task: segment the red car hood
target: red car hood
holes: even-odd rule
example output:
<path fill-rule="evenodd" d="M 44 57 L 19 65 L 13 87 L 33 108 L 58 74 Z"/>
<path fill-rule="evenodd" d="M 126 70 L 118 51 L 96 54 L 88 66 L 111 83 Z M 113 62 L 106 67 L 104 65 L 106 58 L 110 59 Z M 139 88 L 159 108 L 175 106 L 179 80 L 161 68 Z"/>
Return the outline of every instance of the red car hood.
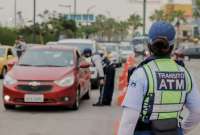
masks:
<path fill-rule="evenodd" d="M 27 67 L 19 66 L 15 66 L 9 73 L 14 79 L 19 80 L 28 80 L 45 81 L 52 81 L 61 79 L 67 74 L 72 72 L 73 70 L 73 68 L 71 67 L 68 68 L 64 67 Z"/>

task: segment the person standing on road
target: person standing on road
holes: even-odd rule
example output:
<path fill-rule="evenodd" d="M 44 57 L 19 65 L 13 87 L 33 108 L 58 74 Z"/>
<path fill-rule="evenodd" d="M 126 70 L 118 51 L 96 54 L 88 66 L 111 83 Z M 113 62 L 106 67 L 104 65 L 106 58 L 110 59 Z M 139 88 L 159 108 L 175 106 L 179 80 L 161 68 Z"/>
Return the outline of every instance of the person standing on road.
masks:
<path fill-rule="evenodd" d="M 18 58 L 20 58 L 23 53 L 25 52 L 26 48 L 26 42 L 24 40 L 23 36 L 18 36 L 16 41 L 15 42 L 15 47 Z"/>
<path fill-rule="evenodd" d="M 109 106 L 112 104 L 112 99 L 114 90 L 115 74 L 115 68 L 116 68 L 115 64 L 111 62 L 107 56 L 104 56 L 102 61 L 104 69 L 105 78 L 105 82 L 102 95 L 103 95 L 102 100 L 102 105 Z"/>
<path fill-rule="evenodd" d="M 170 59 L 170 55 L 172 51 L 174 46 L 174 42 L 176 33 L 174 27 L 170 24 L 166 22 L 162 21 L 158 21 L 153 24 L 150 29 L 149 34 L 149 44 L 148 46 L 152 56 L 155 58 L 137 68 L 133 73 L 129 82 L 128 91 L 126 95 L 125 99 L 123 103 L 123 108 L 124 108 L 118 133 L 118 135 L 181 135 L 186 134 L 192 130 L 200 121 L 200 94 L 196 84 L 187 69 L 177 64 L 174 60 Z M 181 122 L 181 113 L 184 106 L 189 110 L 189 115 Z"/>
<path fill-rule="evenodd" d="M 104 80 L 104 74 L 102 62 L 102 59 L 100 55 L 96 53 L 97 54 L 93 54 L 91 49 L 90 48 L 86 48 L 83 50 L 83 54 L 85 58 L 86 57 L 90 63 L 96 67 L 99 77 L 98 80 L 99 78 L 100 88 L 100 95 L 98 104 L 100 104 L 102 100 L 103 95 L 101 94 L 103 94 L 102 90 L 103 92 Z"/>

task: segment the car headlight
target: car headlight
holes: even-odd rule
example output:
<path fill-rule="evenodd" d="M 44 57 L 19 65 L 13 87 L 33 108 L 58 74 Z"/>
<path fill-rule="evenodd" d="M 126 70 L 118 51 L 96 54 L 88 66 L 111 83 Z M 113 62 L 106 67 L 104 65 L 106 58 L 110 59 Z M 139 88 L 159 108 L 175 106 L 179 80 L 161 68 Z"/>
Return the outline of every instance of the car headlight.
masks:
<path fill-rule="evenodd" d="M 18 82 L 16 81 L 18 80 L 16 80 L 10 76 L 8 75 L 6 75 L 3 81 L 3 84 L 6 85 L 12 85 Z"/>
<path fill-rule="evenodd" d="M 60 80 L 55 81 L 56 84 L 61 87 L 68 87 L 74 84 L 75 80 L 75 76 L 73 75 L 69 75 Z"/>

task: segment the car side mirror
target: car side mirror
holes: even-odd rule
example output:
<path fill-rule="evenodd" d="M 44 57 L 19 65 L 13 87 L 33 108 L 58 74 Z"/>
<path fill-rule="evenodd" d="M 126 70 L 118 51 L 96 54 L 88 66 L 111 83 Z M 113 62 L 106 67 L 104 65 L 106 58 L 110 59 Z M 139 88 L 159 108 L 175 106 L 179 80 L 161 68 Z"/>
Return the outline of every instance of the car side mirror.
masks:
<path fill-rule="evenodd" d="M 91 65 L 87 62 L 81 62 L 79 66 L 81 68 L 89 68 L 90 66 Z"/>

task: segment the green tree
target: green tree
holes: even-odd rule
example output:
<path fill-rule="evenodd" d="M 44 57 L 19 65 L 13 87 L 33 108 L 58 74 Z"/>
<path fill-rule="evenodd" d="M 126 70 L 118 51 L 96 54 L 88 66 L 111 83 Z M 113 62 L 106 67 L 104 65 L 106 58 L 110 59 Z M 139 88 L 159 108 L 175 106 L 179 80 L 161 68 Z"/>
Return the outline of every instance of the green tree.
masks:
<path fill-rule="evenodd" d="M 165 14 L 163 10 L 155 10 L 154 14 L 150 16 L 150 20 L 153 21 L 167 20 L 166 19 L 166 18 Z"/>
<path fill-rule="evenodd" d="M 153 21 L 161 21 L 159 20 L 167 21 L 171 23 L 174 23 L 176 21 L 180 21 L 185 23 L 186 21 L 186 20 L 184 16 L 184 11 L 178 10 L 170 12 L 167 14 L 163 11 L 165 10 L 155 10 L 154 14 L 150 16 L 150 20 Z"/>
<path fill-rule="evenodd" d="M 129 26 L 131 26 L 133 31 L 133 35 L 139 27 L 143 26 L 142 21 L 142 20 L 141 16 L 136 14 L 132 14 L 128 19 Z"/>
<path fill-rule="evenodd" d="M 200 0 L 194 0 L 195 6 L 195 8 L 193 10 L 193 14 L 194 18 L 197 18 L 195 19 L 200 18 Z"/>

